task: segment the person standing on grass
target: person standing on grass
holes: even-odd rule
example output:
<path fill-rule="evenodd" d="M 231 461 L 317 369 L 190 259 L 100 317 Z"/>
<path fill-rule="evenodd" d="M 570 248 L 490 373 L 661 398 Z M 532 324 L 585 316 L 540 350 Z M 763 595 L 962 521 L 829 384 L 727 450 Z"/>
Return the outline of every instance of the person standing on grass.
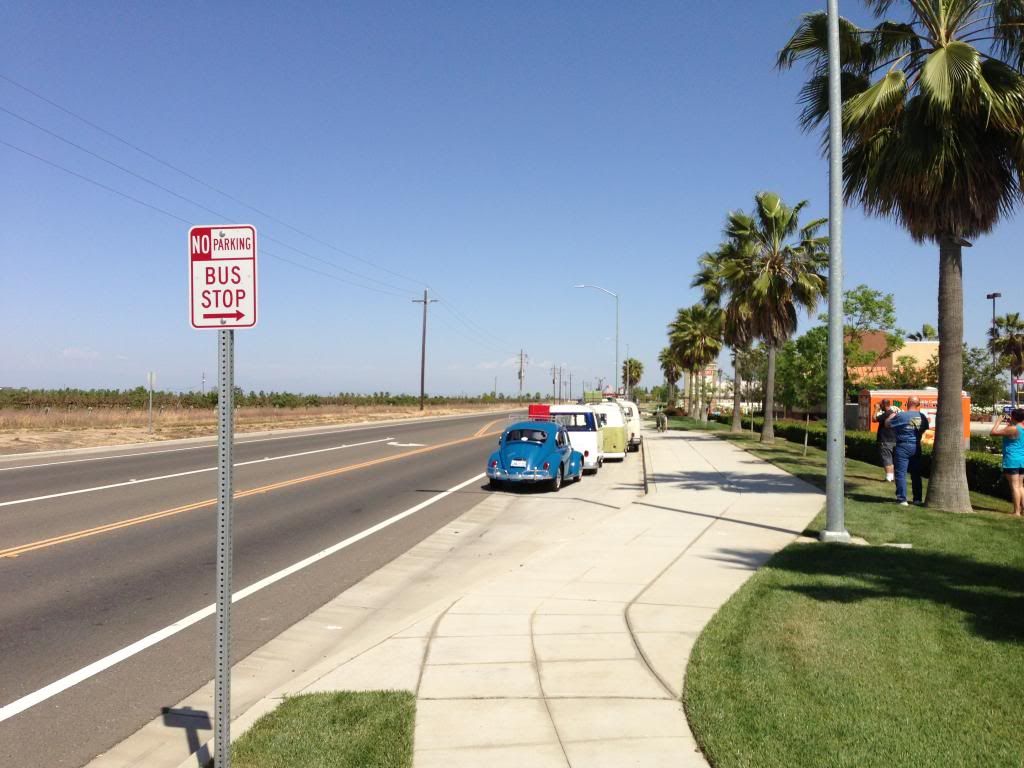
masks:
<path fill-rule="evenodd" d="M 1014 509 L 1013 516 L 1024 516 L 1024 425 L 1024 409 L 1015 408 L 999 422 L 993 425 L 991 435 L 1002 436 L 1002 469 L 1009 485 Z"/>
<path fill-rule="evenodd" d="M 920 398 L 911 395 L 907 402 L 907 410 L 900 412 L 893 412 L 885 419 L 885 425 L 893 430 L 896 440 L 894 455 L 894 470 L 897 502 L 902 506 L 908 506 L 906 491 L 906 475 L 909 469 L 912 478 L 913 503 L 917 505 L 922 503 L 923 495 L 921 473 L 921 437 L 930 427 L 929 421 L 926 415 L 920 412 Z"/>
<path fill-rule="evenodd" d="M 885 472 L 885 481 L 894 482 L 894 453 L 896 442 L 895 431 L 885 423 L 889 416 L 898 409 L 894 409 L 889 399 L 881 399 L 879 409 L 874 418 L 878 424 L 877 433 L 877 445 L 881 462 Z"/>

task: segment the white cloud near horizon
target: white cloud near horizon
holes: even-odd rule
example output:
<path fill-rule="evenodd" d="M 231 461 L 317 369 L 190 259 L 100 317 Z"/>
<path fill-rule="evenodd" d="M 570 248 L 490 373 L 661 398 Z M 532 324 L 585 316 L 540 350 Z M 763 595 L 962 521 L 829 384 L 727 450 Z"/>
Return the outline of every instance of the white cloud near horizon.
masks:
<path fill-rule="evenodd" d="M 98 352 L 90 347 L 69 347 L 62 350 L 60 355 L 62 359 L 74 361 L 89 361 L 98 360 L 100 356 Z"/>

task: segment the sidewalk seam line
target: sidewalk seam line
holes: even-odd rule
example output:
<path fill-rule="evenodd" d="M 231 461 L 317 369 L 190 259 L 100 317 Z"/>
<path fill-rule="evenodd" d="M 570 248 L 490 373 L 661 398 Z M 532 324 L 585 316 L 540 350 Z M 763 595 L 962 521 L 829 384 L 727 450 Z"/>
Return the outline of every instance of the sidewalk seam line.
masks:
<path fill-rule="evenodd" d="M 456 603 L 462 598 L 458 597 L 446 608 L 439 613 L 432 624 L 430 632 L 427 637 L 421 661 L 419 673 L 414 694 L 418 700 L 419 694 L 427 665 L 427 660 L 432 643 L 436 636 L 437 629 L 442 620 Z"/>
<path fill-rule="evenodd" d="M 707 524 L 686 546 L 673 560 L 669 563 L 638 593 L 634 597 L 624 609 L 624 616 L 630 637 L 642 661 L 652 675 L 666 692 L 674 701 L 677 697 L 674 691 L 663 677 L 659 674 L 639 643 L 637 633 L 630 618 L 630 610 L 664 575 L 688 553 L 691 549 L 732 507 L 739 499 L 735 499 L 714 519 L 710 520 Z M 704 456 L 699 454 L 703 460 L 717 472 L 724 477 L 726 476 Z M 684 436 L 685 441 L 690 450 L 697 454 L 696 450 L 691 444 L 690 439 Z M 729 488 L 729 492 L 738 493 Z"/>
<path fill-rule="evenodd" d="M 548 698 L 545 692 L 541 674 L 540 661 L 536 648 L 536 635 L 534 631 L 534 624 L 539 606 L 531 612 L 529 625 L 530 635 L 531 654 L 541 699 L 543 703 L 567 768 L 571 768 L 572 764 L 569 757 L 559 729 L 551 710 Z"/>

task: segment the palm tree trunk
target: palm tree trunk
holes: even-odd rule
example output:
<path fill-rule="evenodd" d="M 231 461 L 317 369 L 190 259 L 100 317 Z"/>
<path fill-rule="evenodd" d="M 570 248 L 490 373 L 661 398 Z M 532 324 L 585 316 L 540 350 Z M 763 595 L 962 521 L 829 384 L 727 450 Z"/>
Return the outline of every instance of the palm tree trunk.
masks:
<path fill-rule="evenodd" d="M 689 414 L 690 418 L 696 420 L 698 413 L 699 405 L 698 401 L 699 395 L 698 388 L 696 384 L 696 376 L 695 369 L 691 369 L 688 375 L 688 381 L 690 393 L 689 406 Z"/>
<path fill-rule="evenodd" d="M 734 381 L 733 410 L 731 426 L 731 432 L 742 432 L 743 428 L 742 423 L 742 395 L 741 391 L 742 383 L 741 376 L 738 369 L 736 352 L 733 349 L 732 360 L 734 368 Z"/>
<path fill-rule="evenodd" d="M 761 442 L 766 443 L 774 442 L 774 406 L 776 359 L 776 347 L 769 345 L 767 349 L 767 372 L 765 388 L 765 399 L 764 422 L 761 437 Z"/>
<path fill-rule="evenodd" d="M 939 290 L 938 297 L 939 364 L 938 400 L 935 429 L 935 440 L 926 502 L 928 506 L 956 512 L 972 512 L 967 481 L 963 440 L 963 420 L 961 402 L 963 379 L 963 313 L 962 246 L 948 236 L 940 240 Z"/>
<path fill-rule="evenodd" d="M 710 394 L 708 390 L 707 378 L 702 371 L 701 378 L 701 385 L 702 397 L 701 408 L 699 414 L 699 419 L 701 423 L 706 424 L 708 421 L 708 408 L 710 400 Z"/>

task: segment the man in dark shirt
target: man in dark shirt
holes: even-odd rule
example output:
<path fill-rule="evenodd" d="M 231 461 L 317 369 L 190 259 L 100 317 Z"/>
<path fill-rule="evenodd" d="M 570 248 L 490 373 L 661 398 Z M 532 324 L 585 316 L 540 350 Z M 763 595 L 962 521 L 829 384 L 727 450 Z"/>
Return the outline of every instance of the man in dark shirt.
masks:
<path fill-rule="evenodd" d="M 886 421 L 894 410 L 889 399 L 880 400 L 879 411 L 875 415 L 874 420 L 878 423 L 877 434 L 877 443 L 880 459 L 885 472 L 885 478 L 887 482 L 894 482 L 894 452 L 896 440 L 895 434 L 891 427 L 887 426 Z"/>
<path fill-rule="evenodd" d="M 923 496 L 921 474 L 921 437 L 930 427 L 929 421 L 926 415 L 920 412 L 920 399 L 913 396 L 907 400 L 907 410 L 891 414 L 884 423 L 894 431 L 896 439 L 894 454 L 895 484 L 897 501 L 902 506 L 908 506 L 906 494 L 906 473 L 910 471 L 912 482 L 913 500 L 914 504 L 921 504 Z"/>

